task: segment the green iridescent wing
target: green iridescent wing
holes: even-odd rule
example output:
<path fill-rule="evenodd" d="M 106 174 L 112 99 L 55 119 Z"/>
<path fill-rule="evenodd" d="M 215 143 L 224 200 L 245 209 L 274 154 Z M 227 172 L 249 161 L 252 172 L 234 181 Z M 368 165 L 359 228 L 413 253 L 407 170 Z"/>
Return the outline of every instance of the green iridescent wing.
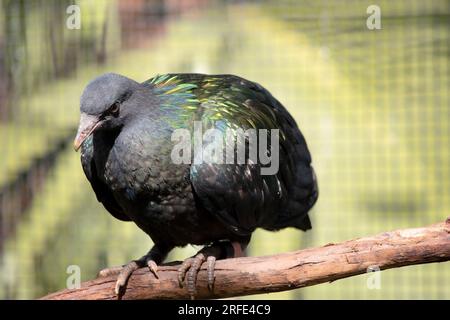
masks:
<path fill-rule="evenodd" d="M 224 133 L 228 130 L 235 133 L 240 129 L 279 129 L 279 162 L 281 166 L 275 175 L 262 175 L 260 164 L 192 164 L 190 177 L 193 187 L 203 207 L 213 214 L 237 234 L 248 235 L 258 226 L 271 230 L 289 226 L 306 229 L 310 227 L 307 212 L 315 201 L 314 190 L 315 183 L 310 165 L 311 159 L 305 141 L 292 117 L 276 99 L 260 85 L 232 75 L 171 74 L 151 78 L 148 82 L 163 99 L 162 108 L 168 110 L 168 121 L 174 127 L 192 128 L 193 121 L 200 121 L 205 129 L 214 128 Z M 248 155 L 248 140 L 245 146 Z"/>
<path fill-rule="evenodd" d="M 194 82 L 185 82 L 179 75 L 173 74 L 165 74 L 163 75 L 158 75 L 143 83 L 147 84 L 160 99 L 160 107 L 167 123 L 173 128 L 186 128 L 195 120 L 195 116 L 199 110 L 200 103 L 193 91 L 198 87 Z"/>

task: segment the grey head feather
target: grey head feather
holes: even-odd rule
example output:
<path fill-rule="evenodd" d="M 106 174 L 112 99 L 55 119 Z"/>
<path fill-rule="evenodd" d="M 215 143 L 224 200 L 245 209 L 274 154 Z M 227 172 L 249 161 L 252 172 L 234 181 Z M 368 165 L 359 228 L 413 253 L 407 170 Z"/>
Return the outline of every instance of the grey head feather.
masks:
<path fill-rule="evenodd" d="M 135 91 L 140 85 L 138 82 L 121 75 L 113 73 L 106 73 L 91 81 L 86 87 L 80 99 L 80 112 L 92 115 L 99 115 L 105 111 L 118 100 L 125 99 Z"/>

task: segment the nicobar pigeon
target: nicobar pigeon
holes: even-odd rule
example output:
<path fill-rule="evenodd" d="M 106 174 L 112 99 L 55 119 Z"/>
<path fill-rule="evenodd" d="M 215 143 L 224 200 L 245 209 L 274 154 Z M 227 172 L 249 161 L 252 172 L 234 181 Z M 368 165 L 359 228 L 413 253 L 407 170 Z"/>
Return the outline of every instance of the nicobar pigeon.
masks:
<path fill-rule="evenodd" d="M 213 290 L 215 260 L 242 256 L 256 228 L 274 231 L 288 227 L 306 230 L 311 228 L 308 212 L 318 199 L 318 187 L 307 144 L 295 121 L 282 104 L 260 85 L 234 75 L 176 74 L 159 75 L 147 81 L 140 83 L 121 75 L 110 73 L 100 76 L 89 83 L 82 94 L 80 101 L 81 118 L 74 144 L 75 151 L 81 148 L 81 161 L 84 172 L 98 199 L 112 216 L 123 221 L 132 221 L 152 239 L 154 245 L 146 255 L 123 266 L 101 270 L 100 275 L 118 275 L 115 290 L 119 297 L 123 294 L 129 277 L 138 268 L 147 267 L 157 277 L 157 267 L 174 247 L 190 245 L 205 245 L 196 255 L 185 260 L 178 270 L 178 279 L 181 286 L 185 285 L 191 298 L 195 297 L 197 273 L 205 262 L 209 289 Z M 193 135 L 196 122 L 204 129 L 215 129 L 222 133 L 231 132 L 236 144 L 231 153 L 245 150 L 245 161 L 228 163 L 197 161 L 196 157 L 209 146 L 207 138 L 190 156 L 194 161 L 177 163 L 173 160 L 174 134 L 179 128 Z M 269 130 L 278 129 L 279 149 L 271 152 L 279 158 L 278 170 L 271 174 L 263 174 L 262 170 L 267 164 L 251 158 L 251 134 L 237 139 L 238 129 L 268 130 L 266 145 L 271 143 Z M 223 143 L 223 154 L 226 154 L 227 144 Z"/>

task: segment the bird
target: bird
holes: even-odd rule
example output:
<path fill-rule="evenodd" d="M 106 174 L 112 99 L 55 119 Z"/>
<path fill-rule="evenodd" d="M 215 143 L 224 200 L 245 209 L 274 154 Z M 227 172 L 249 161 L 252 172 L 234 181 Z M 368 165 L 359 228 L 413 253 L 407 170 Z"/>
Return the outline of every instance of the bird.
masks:
<path fill-rule="evenodd" d="M 184 260 L 178 268 L 178 280 L 181 287 L 186 287 L 190 297 L 195 298 L 197 291 L 197 274 L 205 263 L 209 290 L 214 290 L 214 272 L 216 260 L 243 256 L 253 233 L 258 228 L 275 231 L 290 227 L 305 231 L 312 228 L 308 213 L 318 199 L 318 184 L 307 143 L 296 122 L 287 109 L 260 84 L 235 75 L 223 74 L 171 73 L 158 75 L 141 83 L 116 73 L 107 73 L 97 77 L 88 83 L 80 97 L 80 121 L 74 143 L 75 152 L 80 149 L 82 168 L 98 200 L 112 216 L 122 221 L 133 222 L 152 239 L 153 245 L 147 254 L 122 266 L 102 269 L 99 276 L 118 275 L 114 291 L 119 297 L 124 294 L 128 280 L 135 270 L 146 267 L 158 278 L 158 269 L 172 249 L 189 245 L 204 246 L 197 254 Z M 228 132 L 235 145 L 231 147 L 206 137 L 190 140 L 198 128 L 224 134 Z M 220 156 L 205 162 L 198 156 L 215 146 L 213 155 L 229 152 L 237 157 L 238 150 L 245 150 L 243 161 L 220 162 Z M 250 155 L 253 144 L 251 134 L 238 135 L 244 130 L 267 131 L 267 137 L 259 136 L 257 143 L 276 148 L 264 151 L 255 157 Z M 185 147 L 200 141 L 191 153 L 187 148 L 180 152 L 173 152 L 177 141 L 173 135 L 178 132 L 187 135 Z M 269 165 L 261 160 L 269 155 L 273 158 L 277 156 L 278 166 L 274 172 L 264 173 Z M 174 154 L 183 155 L 185 161 L 174 161 Z"/>

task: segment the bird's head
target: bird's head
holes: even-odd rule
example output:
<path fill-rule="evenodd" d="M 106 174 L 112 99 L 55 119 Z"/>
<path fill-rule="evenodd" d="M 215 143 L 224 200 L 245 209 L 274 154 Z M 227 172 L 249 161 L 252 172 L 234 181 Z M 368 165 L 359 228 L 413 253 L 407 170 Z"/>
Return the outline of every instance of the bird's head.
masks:
<path fill-rule="evenodd" d="M 82 94 L 80 102 L 80 106 L 81 116 L 77 134 L 74 143 L 74 148 L 77 152 L 86 139 L 97 130 L 110 130 L 122 127 L 133 110 L 133 104 L 128 103 L 131 97 L 139 88 L 140 84 L 126 77 L 112 73 L 108 73 L 98 77 L 89 83 Z"/>

